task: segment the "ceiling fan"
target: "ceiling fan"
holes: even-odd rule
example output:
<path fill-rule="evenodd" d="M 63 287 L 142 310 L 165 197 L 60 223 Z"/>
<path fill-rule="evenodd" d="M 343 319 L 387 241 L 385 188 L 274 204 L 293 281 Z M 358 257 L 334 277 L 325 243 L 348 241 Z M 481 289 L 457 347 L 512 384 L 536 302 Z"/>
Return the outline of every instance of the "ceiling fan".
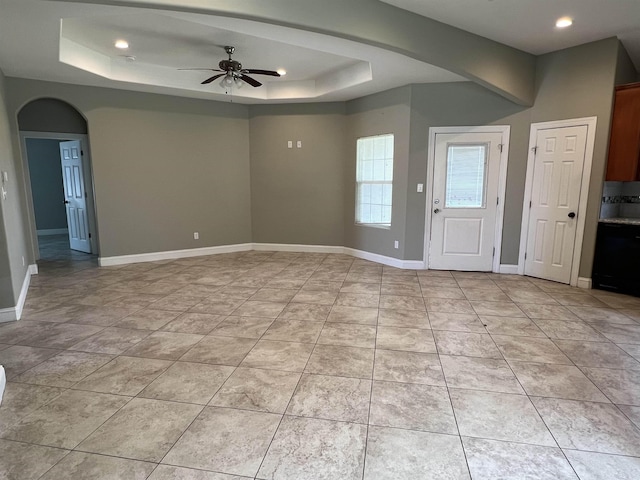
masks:
<path fill-rule="evenodd" d="M 224 77 L 220 83 L 221 87 L 234 86 L 232 85 L 241 86 L 243 81 L 254 87 L 259 87 L 263 84 L 246 74 L 266 75 L 280 77 L 281 75 L 276 71 L 257 69 L 245 69 L 240 62 L 232 59 L 232 55 L 235 51 L 235 47 L 231 46 L 224 46 L 225 51 L 228 55 L 228 60 L 221 60 L 218 65 L 220 69 L 210 68 L 201 68 L 179 69 L 182 70 L 201 70 L 217 72 L 224 72 L 213 76 L 201 82 L 201 84 L 208 84 L 221 77 Z"/>

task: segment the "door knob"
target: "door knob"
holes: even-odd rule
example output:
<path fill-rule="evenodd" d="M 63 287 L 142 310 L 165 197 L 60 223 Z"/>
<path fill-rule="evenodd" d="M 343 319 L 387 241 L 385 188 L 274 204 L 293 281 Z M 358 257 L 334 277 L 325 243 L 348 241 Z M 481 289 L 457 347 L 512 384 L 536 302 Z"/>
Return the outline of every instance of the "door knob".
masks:
<path fill-rule="evenodd" d="M 574 212 L 570 212 L 569 214 L 568 212 L 568 217 L 572 219 L 576 217 L 576 213 Z"/>
<path fill-rule="evenodd" d="M 64 204 L 69 204 L 70 202 L 66 200 L 64 200 Z"/>
<path fill-rule="evenodd" d="M 432 211 L 436 214 L 437 214 L 441 211 L 439 210 L 441 209 L 437 208 Z"/>

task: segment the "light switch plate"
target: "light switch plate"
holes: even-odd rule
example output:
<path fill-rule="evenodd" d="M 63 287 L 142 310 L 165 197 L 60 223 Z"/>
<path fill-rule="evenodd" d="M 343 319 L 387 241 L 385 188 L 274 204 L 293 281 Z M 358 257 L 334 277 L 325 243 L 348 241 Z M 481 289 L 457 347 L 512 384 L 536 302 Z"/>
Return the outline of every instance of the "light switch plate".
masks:
<path fill-rule="evenodd" d="M 293 141 L 288 141 L 287 143 L 287 147 L 290 149 L 293 148 Z"/>
<path fill-rule="evenodd" d="M 421 183 L 417 184 L 417 191 L 418 193 L 422 193 L 423 191 L 423 185 L 424 184 Z"/>

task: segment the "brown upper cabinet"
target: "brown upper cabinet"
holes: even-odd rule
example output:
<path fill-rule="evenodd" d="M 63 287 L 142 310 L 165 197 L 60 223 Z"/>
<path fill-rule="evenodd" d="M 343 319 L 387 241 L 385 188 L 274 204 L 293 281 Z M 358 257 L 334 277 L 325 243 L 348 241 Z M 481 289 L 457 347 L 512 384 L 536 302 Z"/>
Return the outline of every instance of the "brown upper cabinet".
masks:
<path fill-rule="evenodd" d="M 640 82 L 616 87 L 615 101 L 612 124 L 608 158 L 606 180 L 611 181 L 633 181 L 640 180 Z"/>

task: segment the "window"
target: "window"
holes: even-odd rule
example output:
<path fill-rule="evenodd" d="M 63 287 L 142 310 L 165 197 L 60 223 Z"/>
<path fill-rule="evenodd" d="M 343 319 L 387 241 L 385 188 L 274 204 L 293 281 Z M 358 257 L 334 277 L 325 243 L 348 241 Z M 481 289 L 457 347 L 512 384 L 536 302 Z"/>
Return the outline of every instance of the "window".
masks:
<path fill-rule="evenodd" d="M 376 136 L 360 138 L 357 141 L 356 192 L 356 223 L 386 226 L 391 226 L 392 192 L 393 170 L 394 134 Z"/>
<path fill-rule="evenodd" d="M 470 145 L 450 144 L 448 148 L 445 192 L 445 208 L 486 208 L 485 200 L 487 155 L 487 146 L 483 144 Z"/>

